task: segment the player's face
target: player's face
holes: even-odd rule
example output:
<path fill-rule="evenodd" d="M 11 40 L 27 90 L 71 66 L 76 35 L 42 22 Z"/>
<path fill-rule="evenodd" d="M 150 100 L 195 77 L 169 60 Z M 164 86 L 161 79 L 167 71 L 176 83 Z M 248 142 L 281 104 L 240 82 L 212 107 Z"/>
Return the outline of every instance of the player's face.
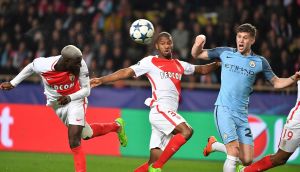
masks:
<path fill-rule="evenodd" d="M 237 32 L 236 38 L 236 42 L 238 51 L 242 54 L 247 55 L 251 52 L 251 47 L 253 43 L 254 45 L 255 40 L 254 37 L 251 36 L 250 33 L 246 32 L 239 32 L 238 34 Z"/>
<path fill-rule="evenodd" d="M 160 56 L 170 59 L 172 56 L 173 42 L 171 38 L 165 36 L 161 36 L 163 37 L 160 37 L 156 44 L 156 48 L 158 51 Z"/>
<path fill-rule="evenodd" d="M 63 58 L 63 63 L 65 67 L 66 70 L 77 76 L 78 76 L 80 71 L 81 63 L 82 58 L 80 57 L 76 58 Z"/>

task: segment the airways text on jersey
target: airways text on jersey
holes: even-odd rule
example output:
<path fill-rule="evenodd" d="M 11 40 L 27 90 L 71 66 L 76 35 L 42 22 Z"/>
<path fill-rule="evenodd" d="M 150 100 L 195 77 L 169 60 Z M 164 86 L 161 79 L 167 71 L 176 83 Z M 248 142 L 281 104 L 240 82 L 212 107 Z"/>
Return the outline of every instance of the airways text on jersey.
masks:
<path fill-rule="evenodd" d="M 44 77 L 44 78 L 49 86 L 53 89 L 57 91 L 56 92 L 64 96 L 71 94 L 80 90 L 78 79 L 78 77 L 77 77 L 72 74 L 68 72 L 60 72 L 54 71 L 51 71 L 40 74 Z"/>

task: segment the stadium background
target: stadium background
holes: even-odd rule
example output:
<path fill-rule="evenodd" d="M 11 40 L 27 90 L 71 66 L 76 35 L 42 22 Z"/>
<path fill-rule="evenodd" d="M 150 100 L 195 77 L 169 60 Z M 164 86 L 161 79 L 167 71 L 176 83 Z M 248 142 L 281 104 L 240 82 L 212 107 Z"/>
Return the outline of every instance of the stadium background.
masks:
<path fill-rule="evenodd" d="M 51 1 L 21 0 L 1 0 L 0 5 L 0 77 L 2 81 L 10 79 L 35 58 L 42 56 L 58 55 L 64 45 L 73 44 L 81 48 L 90 71 L 91 77 L 106 75 L 120 68 L 129 66 L 148 54 L 153 53 L 152 46 L 141 46 L 130 40 L 128 33 L 129 26 L 137 18 L 147 18 L 154 24 L 156 32 L 167 31 L 174 35 L 175 57 L 196 64 L 202 64 L 206 62 L 191 59 L 189 53 L 195 36 L 202 33 L 207 36 L 206 48 L 211 48 L 217 46 L 235 46 L 234 27 L 242 23 L 249 22 L 255 25 L 259 30 L 254 50 L 257 54 L 261 54 L 267 58 L 276 74 L 281 77 L 287 77 L 299 70 L 300 60 L 300 2 L 295 0 L 236 1 L 218 0 L 213 1 L 185 0 L 168 1 L 164 0 L 151 1 L 105 0 L 66 1 L 58 0 Z M 14 90 L 9 92 L 0 91 L 0 129 L 1 133 L 0 146 L 0 161 L 10 160 L 10 156 L 15 157 L 6 163 L 1 163 L 0 168 L 6 171 L 18 171 L 16 166 L 8 166 L 9 163 L 18 162 L 18 158 L 23 156 L 16 152 L 42 152 L 69 153 L 66 134 L 66 129 L 58 120 L 52 111 L 43 105 L 45 102 L 41 85 L 36 77 L 32 77 Z M 112 85 L 94 89 L 89 99 L 91 107 L 88 111 L 87 120 L 94 122 L 99 121 L 103 122 L 112 120 L 120 115 L 127 121 L 127 128 L 129 136 L 129 144 L 127 148 L 121 149 L 116 141 L 116 136 L 112 134 L 84 143 L 87 154 L 123 156 L 122 160 L 130 162 L 130 157 L 147 157 L 150 131 L 147 115 L 148 109 L 143 104 L 144 99 L 151 95 L 149 86 L 144 82 L 145 78 L 130 81 L 118 82 Z M 184 159 L 195 159 L 191 163 L 198 163 L 193 171 L 205 171 L 202 166 L 207 166 L 208 162 L 202 160 L 223 160 L 226 155 L 216 154 L 205 159 L 200 154 L 208 135 L 217 135 L 212 118 L 213 104 L 218 92 L 219 71 L 207 76 L 190 76 L 184 78 L 183 100 L 180 106 L 180 110 L 196 131 L 191 141 L 181 149 L 175 157 L 179 159 L 176 163 L 185 163 Z M 252 95 L 250 103 L 251 125 L 256 137 L 256 145 L 260 145 L 255 154 L 259 157 L 276 151 L 279 136 L 287 113 L 294 106 L 296 99 L 295 87 L 279 91 L 272 90 L 260 75 L 255 84 L 256 92 Z M 299 148 L 291 159 L 290 164 L 300 164 Z M 221 171 L 221 161 L 210 164 L 212 169 L 217 167 L 216 171 Z M 280 168 L 289 171 L 300 166 L 288 166 Z M 134 159 L 134 165 L 131 170 L 143 161 Z M 166 170 L 173 168 L 174 164 L 170 163 Z M 26 164 L 35 164 L 38 158 Z M 92 166 L 89 171 L 94 171 L 98 167 Z M 38 166 L 30 170 L 37 172 Z M 59 171 L 63 171 L 67 167 L 62 166 Z M 71 160 L 67 166 L 73 167 Z M 119 166 L 119 172 L 124 168 Z M 31 171 L 25 168 L 21 171 Z M 52 155 L 45 154 L 44 158 Z M 101 159 L 97 164 L 105 161 Z M 110 161 L 119 161 L 117 158 Z M 20 166 L 26 167 L 24 163 Z"/>

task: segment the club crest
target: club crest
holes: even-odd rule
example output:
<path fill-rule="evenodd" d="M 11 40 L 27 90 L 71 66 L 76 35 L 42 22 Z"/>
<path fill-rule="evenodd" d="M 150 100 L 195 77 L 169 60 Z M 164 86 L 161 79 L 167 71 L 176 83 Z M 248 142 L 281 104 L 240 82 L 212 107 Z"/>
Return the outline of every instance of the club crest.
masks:
<path fill-rule="evenodd" d="M 254 68 L 256 65 L 254 61 L 250 61 L 249 64 L 250 67 Z"/>
<path fill-rule="evenodd" d="M 72 80 L 72 83 L 75 79 L 75 75 L 71 74 L 69 74 L 69 78 L 71 82 Z"/>

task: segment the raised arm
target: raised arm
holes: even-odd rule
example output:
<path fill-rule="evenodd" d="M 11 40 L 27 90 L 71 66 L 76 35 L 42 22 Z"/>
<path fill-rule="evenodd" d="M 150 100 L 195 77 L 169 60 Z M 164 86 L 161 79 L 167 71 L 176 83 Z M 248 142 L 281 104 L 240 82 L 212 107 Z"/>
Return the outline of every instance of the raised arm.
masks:
<path fill-rule="evenodd" d="M 215 70 L 220 66 L 221 66 L 221 62 L 214 62 L 212 63 L 207 64 L 205 65 L 196 65 L 195 68 L 195 73 L 199 73 L 200 74 L 205 75 Z"/>
<path fill-rule="evenodd" d="M 300 73 L 299 71 L 295 73 L 295 74 L 288 78 L 279 78 L 276 76 L 274 76 L 271 80 L 271 82 L 274 87 L 274 88 L 279 89 L 287 87 L 291 85 L 300 79 Z"/>
<path fill-rule="evenodd" d="M 91 79 L 90 84 L 92 88 L 97 86 L 103 84 L 120 80 L 128 78 L 135 76 L 135 73 L 133 69 L 129 68 L 123 68 L 125 69 L 121 69 L 113 73 L 106 76 L 104 76 L 99 78 L 95 78 Z"/>
<path fill-rule="evenodd" d="M 205 60 L 206 60 L 210 59 L 208 57 L 208 53 L 206 49 L 203 49 L 204 45 L 206 41 L 206 39 L 205 35 L 198 35 L 196 38 L 191 51 L 191 54 L 193 58 L 197 58 Z"/>
<path fill-rule="evenodd" d="M 31 63 L 27 65 L 14 79 L 9 82 L 4 82 L 0 84 L 0 89 L 5 90 L 10 90 L 17 86 L 20 83 L 25 79 L 30 76 L 34 73 L 33 67 L 33 63 Z"/>

